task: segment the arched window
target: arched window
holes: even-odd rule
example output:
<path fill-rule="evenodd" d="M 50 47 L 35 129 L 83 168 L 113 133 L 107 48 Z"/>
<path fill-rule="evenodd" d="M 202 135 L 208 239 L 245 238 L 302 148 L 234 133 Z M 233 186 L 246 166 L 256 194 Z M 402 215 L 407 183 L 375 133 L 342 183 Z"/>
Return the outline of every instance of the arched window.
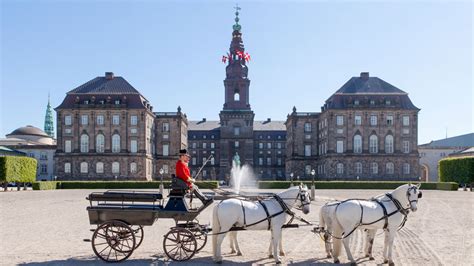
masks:
<path fill-rule="evenodd" d="M 371 173 L 374 174 L 378 174 L 378 164 L 374 162 L 372 162 L 371 165 Z"/>
<path fill-rule="evenodd" d="M 96 173 L 100 174 L 104 173 L 104 166 L 103 162 L 97 162 L 96 165 Z"/>
<path fill-rule="evenodd" d="M 375 135 L 371 135 L 369 139 L 369 152 L 372 153 L 378 153 L 378 137 Z"/>
<path fill-rule="evenodd" d="M 115 133 L 112 137 L 112 152 L 116 153 L 120 152 L 120 135 L 116 134 Z"/>
<path fill-rule="evenodd" d="M 120 166 L 119 162 L 113 162 L 112 165 L 112 173 L 115 174 L 119 174 L 120 172 Z"/>
<path fill-rule="evenodd" d="M 237 92 L 235 92 L 234 95 L 234 101 L 240 101 L 240 94 Z"/>
<path fill-rule="evenodd" d="M 341 163 L 337 163 L 337 174 L 341 175 L 342 174 L 344 173 L 344 165 Z"/>
<path fill-rule="evenodd" d="M 394 148 L 393 137 L 392 135 L 387 135 L 385 138 L 385 152 L 388 153 L 392 153 L 394 152 Z"/>
<path fill-rule="evenodd" d="M 130 173 L 134 174 L 137 173 L 137 163 L 133 162 L 131 163 L 130 164 Z"/>
<path fill-rule="evenodd" d="M 88 173 L 88 163 L 86 162 L 81 162 L 80 167 L 80 172 L 83 173 Z"/>
<path fill-rule="evenodd" d="M 358 174 L 362 174 L 362 163 L 360 162 L 356 162 L 355 165 L 355 173 Z"/>
<path fill-rule="evenodd" d="M 408 163 L 404 163 L 403 168 L 403 173 L 407 175 L 410 174 L 410 164 Z"/>
<path fill-rule="evenodd" d="M 386 162 L 386 173 L 389 174 L 393 174 L 394 172 L 394 164 L 392 162 L 388 162 L 387 164 Z"/>
<path fill-rule="evenodd" d="M 105 136 L 102 134 L 98 134 L 96 137 L 96 152 L 101 153 L 103 153 L 105 149 Z"/>
<path fill-rule="evenodd" d="M 82 134 L 80 140 L 80 150 L 82 153 L 86 153 L 89 152 L 89 136 L 86 134 Z"/>
<path fill-rule="evenodd" d="M 356 135 L 355 134 L 353 143 L 354 147 L 354 153 L 362 153 L 362 139 L 361 135 Z"/>
<path fill-rule="evenodd" d="M 68 162 L 64 164 L 64 172 L 67 173 L 71 173 L 71 163 Z"/>

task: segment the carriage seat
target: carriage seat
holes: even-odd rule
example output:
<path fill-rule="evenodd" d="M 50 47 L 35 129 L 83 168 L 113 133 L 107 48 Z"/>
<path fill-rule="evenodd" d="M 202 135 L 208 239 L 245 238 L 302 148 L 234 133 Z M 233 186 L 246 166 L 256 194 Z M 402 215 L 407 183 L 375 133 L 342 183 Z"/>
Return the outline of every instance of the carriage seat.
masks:
<path fill-rule="evenodd" d="M 93 201 L 110 201 L 131 202 L 155 202 L 162 199 L 162 194 L 158 193 L 154 193 L 132 192 L 116 192 L 109 191 L 105 192 L 91 193 L 87 198 L 88 200 Z"/>
<path fill-rule="evenodd" d="M 173 173 L 171 183 L 171 189 L 169 195 L 170 196 L 179 196 L 184 197 L 189 189 L 188 184 L 187 186 L 186 182 L 179 178 L 177 178 Z"/>

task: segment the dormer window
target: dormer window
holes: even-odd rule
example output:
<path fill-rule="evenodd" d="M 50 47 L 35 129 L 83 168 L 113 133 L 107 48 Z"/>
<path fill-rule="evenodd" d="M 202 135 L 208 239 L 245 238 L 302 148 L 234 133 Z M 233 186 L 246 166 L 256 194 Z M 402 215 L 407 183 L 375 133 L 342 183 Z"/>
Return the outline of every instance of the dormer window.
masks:
<path fill-rule="evenodd" d="M 99 103 L 101 104 L 105 104 L 105 101 L 104 100 L 100 100 Z"/>
<path fill-rule="evenodd" d="M 115 105 L 119 105 L 120 104 L 120 100 L 115 100 Z"/>
<path fill-rule="evenodd" d="M 391 101 L 390 100 L 386 100 L 385 103 L 387 106 L 391 104 Z"/>
<path fill-rule="evenodd" d="M 375 105 L 375 101 L 374 100 L 370 100 L 370 105 Z"/>
<path fill-rule="evenodd" d="M 89 104 L 89 100 L 84 100 L 84 104 L 87 104 L 85 105 Z"/>
<path fill-rule="evenodd" d="M 354 105 L 357 106 L 359 105 L 359 100 L 354 100 Z"/>

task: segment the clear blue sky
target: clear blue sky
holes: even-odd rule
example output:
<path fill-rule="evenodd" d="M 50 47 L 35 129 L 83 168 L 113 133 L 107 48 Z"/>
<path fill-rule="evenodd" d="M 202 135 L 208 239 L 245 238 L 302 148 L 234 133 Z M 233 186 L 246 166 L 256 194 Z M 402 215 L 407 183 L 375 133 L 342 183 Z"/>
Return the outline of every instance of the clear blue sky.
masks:
<path fill-rule="evenodd" d="M 369 71 L 372 76 L 377 76 L 407 92 L 415 105 L 421 109 L 419 116 L 419 144 L 445 137 L 447 127 L 448 137 L 473 132 L 473 6 L 471 1 L 457 2 L 432 2 L 394 1 L 381 3 L 373 1 L 282 1 L 267 3 L 260 1 L 239 1 L 243 36 L 246 49 L 252 57 L 249 67 L 251 105 L 258 119 L 285 120 L 294 104 L 299 111 L 319 111 L 325 100 L 349 79 L 363 71 Z M 234 16 L 234 1 L 27 1 L 2 0 L 1 5 L 1 96 L 0 137 L 21 126 L 29 124 L 43 128 L 48 92 L 54 107 L 58 106 L 68 91 L 108 71 L 124 77 L 152 103 L 155 111 L 175 111 L 179 104 L 191 120 L 205 118 L 217 120 L 224 98 L 225 65 L 219 60 L 229 47 Z"/>

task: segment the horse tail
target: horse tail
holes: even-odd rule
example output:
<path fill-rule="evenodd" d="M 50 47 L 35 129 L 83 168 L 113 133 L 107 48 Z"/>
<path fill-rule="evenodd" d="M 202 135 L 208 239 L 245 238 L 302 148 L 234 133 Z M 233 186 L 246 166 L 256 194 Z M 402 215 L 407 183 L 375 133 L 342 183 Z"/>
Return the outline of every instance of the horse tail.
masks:
<path fill-rule="evenodd" d="M 213 232 L 212 238 L 212 242 L 213 254 L 216 255 L 217 247 L 217 238 L 221 228 L 220 227 L 219 219 L 218 214 L 219 204 L 218 204 L 214 207 L 213 211 L 213 215 L 212 234 Z"/>

